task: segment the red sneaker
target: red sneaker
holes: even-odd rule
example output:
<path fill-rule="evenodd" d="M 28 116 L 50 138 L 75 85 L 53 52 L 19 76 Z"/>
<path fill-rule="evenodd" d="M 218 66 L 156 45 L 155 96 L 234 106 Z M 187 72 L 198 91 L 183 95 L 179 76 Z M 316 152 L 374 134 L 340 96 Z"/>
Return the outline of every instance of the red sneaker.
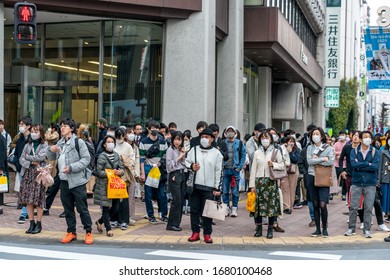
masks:
<path fill-rule="evenodd" d="M 197 241 L 200 240 L 200 236 L 199 232 L 193 232 L 191 236 L 191 237 L 188 238 L 188 241 L 191 242 Z"/>
<path fill-rule="evenodd" d="M 67 233 L 65 237 L 61 240 L 61 243 L 66 244 L 72 242 L 73 240 L 77 240 L 77 236 L 71 232 L 70 232 L 68 233 Z"/>
<path fill-rule="evenodd" d="M 205 233 L 204 238 L 205 243 L 213 243 L 213 241 L 211 235 L 206 235 Z"/>

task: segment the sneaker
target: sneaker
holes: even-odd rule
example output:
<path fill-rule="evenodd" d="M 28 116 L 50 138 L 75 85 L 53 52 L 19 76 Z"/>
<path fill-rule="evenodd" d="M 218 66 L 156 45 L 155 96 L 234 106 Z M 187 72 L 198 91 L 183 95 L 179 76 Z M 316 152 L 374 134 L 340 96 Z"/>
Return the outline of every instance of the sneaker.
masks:
<path fill-rule="evenodd" d="M 226 209 L 225 217 L 228 217 L 230 214 L 230 210 L 231 212 L 229 205 Z"/>
<path fill-rule="evenodd" d="M 327 229 L 323 229 L 322 233 L 322 237 L 324 238 L 328 238 L 329 236 L 328 231 L 327 233 Z"/>
<path fill-rule="evenodd" d="M 72 242 L 73 240 L 77 240 L 77 238 L 76 234 L 75 234 L 71 232 L 70 232 L 68 233 L 67 233 L 65 237 L 61 240 L 61 243 L 66 244 Z"/>
<path fill-rule="evenodd" d="M 372 238 L 372 236 L 369 230 L 365 230 L 363 234 L 365 238 Z"/>
<path fill-rule="evenodd" d="M 390 218 L 388 218 L 384 220 L 386 223 L 390 223 Z"/>
<path fill-rule="evenodd" d="M 26 217 L 21 215 L 18 220 L 18 224 L 24 224 L 26 220 Z"/>
<path fill-rule="evenodd" d="M 382 224 L 378 226 L 378 231 L 380 231 L 389 232 L 390 230 L 385 224 Z"/>
<path fill-rule="evenodd" d="M 65 216 L 65 212 L 63 212 L 58 216 L 61 218 L 65 218 L 66 214 Z"/>
<path fill-rule="evenodd" d="M 127 230 L 128 228 L 128 224 L 126 223 L 121 223 L 120 227 L 122 231 L 123 230 Z"/>
<path fill-rule="evenodd" d="M 136 222 L 136 220 L 130 218 L 129 220 L 129 224 L 127 225 L 131 226 L 134 226 Z"/>
<path fill-rule="evenodd" d="M 364 228 L 364 223 L 361 223 L 360 228 L 362 231 Z"/>
<path fill-rule="evenodd" d="M 93 238 L 92 233 L 89 232 L 87 233 L 86 234 L 84 243 L 87 245 L 89 245 L 93 244 Z"/>
<path fill-rule="evenodd" d="M 353 229 L 348 229 L 344 234 L 344 236 L 351 236 L 356 234 L 355 230 Z"/>
<path fill-rule="evenodd" d="M 389 236 L 385 238 L 384 239 L 385 242 L 390 242 L 390 236 Z"/>
<path fill-rule="evenodd" d="M 158 223 L 155 217 L 153 216 L 151 217 L 148 218 L 148 219 L 151 224 L 158 224 Z"/>
<path fill-rule="evenodd" d="M 311 234 L 311 237 L 317 237 L 321 235 L 321 231 L 319 230 L 317 230 Z"/>
<path fill-rule="evenodd" d="M 110 224 L 111 228 L 119 228 L 121 226 L 118 221 L 110 221 Z"/>
<path fill-rule="evenodd" d="M 346 196 L 344 195 L 342 195 L 342 201 L 346 201 Z"/>
<path fill-rule="evenodd" d="M 164 223 L 168 223 L 168 218 L 166 217 L 162 217 L 158 219 Z"/>
<path fill-rule="evenodd" d="M 237 207 L 232 207 L 230 216 L 233 217 L 237 217 Z"/>
<path fill-rule="evenodd" d="M 301 209 L 303 206 L 300 204 L 296 204 L 298 205 L 294 205 L 293 208 L 294 209 Z"/>

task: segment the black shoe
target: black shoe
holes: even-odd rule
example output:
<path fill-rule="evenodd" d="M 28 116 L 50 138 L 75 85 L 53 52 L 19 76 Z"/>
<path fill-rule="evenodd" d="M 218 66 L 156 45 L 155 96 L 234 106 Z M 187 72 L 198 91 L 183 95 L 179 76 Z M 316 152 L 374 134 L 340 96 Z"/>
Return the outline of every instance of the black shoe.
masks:
<path fill-rule="evenodd" d="M 267 231 L 267 235 L 266 238 L 268 239 L 272 239 L 273 237 L 273 226 L 269 226 Z"/>
<path fill-rule="evenodd" d="M 328 231 L 327 233 L 327 229 L 324 228 L 322 232 L 322 237 L 324 238 L 328 238 L 329 236 Z"/>
<path fill-rule="evenodd" d="M 87 193 L 87 199 L 92 199 L 93 197 L 93 193 Z"/>
<path fill-rule="evenodd" d="M 317 237 L 321 235 L 321 230 L 316 230 L 315 232 L 311 234 L 311 237 Z"/>
<path fill-rule="evenodd" d="M 286 214 L 292 214 L 292 210 L 288 209 L 285 209 L 283 212 Z"/>
<path fill-rule="evenodd" d="M 63 212 L 58 216 L 61 218 L 65 218 L 65 212 Z"/>
<path fill-rule="evenodd" d="M 173 231 L 180 231 L 183 229 L 177 226 L 168 226 L 167 225 L 166 230 Z"/>
<path fill-rule="evenodd" d="M 29 229 L 24 233 L 28 234 L 31 234 L 35 228 L 36 226 L 35 221 L 30 221 L 30 225 Z"/>
<path fill-rule="evenodd" d="M 258 225 L 256 228 L 256 233 L 255 231 L 254 237 L 261 237 L 262 235 L 262 225 Z"/>
<path fill-rule="evenodd" d="M 385 238 L 384 239 L 385 242 L 390 242 L 390 236 L 389 236 Z"/>
<path fill-rule="evenodd" d="M 34 229 L 31 233 L 32 234 L 37 234 L 41 232 L 42 228 L 41 222 L 39 221 L 38 221 Z"/>
<path fill-rule="evenodd" d="M 43 212 L 43 216 L 49 216 L 50 214 L 48 209 L 44 209 Z"/>

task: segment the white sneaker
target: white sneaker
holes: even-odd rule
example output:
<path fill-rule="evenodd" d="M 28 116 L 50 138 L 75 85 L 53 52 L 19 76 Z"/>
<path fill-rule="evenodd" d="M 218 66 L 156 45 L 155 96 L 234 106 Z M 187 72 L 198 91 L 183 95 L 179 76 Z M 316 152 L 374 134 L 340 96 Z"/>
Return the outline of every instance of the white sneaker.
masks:
<path fill-rule="evenodd" d="M 237 207 L 232 207 L 231 213 L 230 216 L 233 217 L 237 217 Z"/>
<path fill-rule="evenodd" d="M 364 228 L 364 223 L 361 223 L 360 228 L 362 231 Z"/>
<path fill-rule="evenodd" d="M 380 231 L 389 232 L 390 230 L 385 224 L 382 224 L 378 226 L 378 231 Z"/>
<path fill-rule="evenodd" d="M 372 238 L 372 236 L 369 230 L 366 230 L 366 232 L 365 230 L 363 234 L 365 238 Z"/>
<path fill-rule="evenodd" d="M 225 217 L 228 217 L 230 214 L 230 210 L 231 212 L 229 205 L 226 209 Z"/>

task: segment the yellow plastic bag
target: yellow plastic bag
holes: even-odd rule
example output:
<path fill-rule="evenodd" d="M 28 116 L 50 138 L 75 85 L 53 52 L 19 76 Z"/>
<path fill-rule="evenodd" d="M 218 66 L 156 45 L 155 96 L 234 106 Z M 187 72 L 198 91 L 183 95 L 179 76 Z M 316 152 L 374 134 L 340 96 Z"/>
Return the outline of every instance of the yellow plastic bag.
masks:
<path fill-rule="evenodd" d="M 248 192 L 247 194 L 248 196 L 246 206 L 246 210 L 250 212 L 255 212 L 256 194 L 253 192 Z"/>
<path fill-rule="evenodd" d="M 107 176 L 108 180 L 107 191 L 107 198 L 110 199 L 121 199 L 130 197 L 128 195 L 126 183 L 118 176 L 113 173 L 115 172 L 111 169 L 105 169 Z"/>
<path fill-rule="evenodd" d="M 145 185 L 150 187 L 157 188 L 159 187 L 160 177 L 161 177 L 161 173 L 158 167 L 153 167 L 150 171 L 147 178 L 145 182 Z"/>
<path fill-rule="evenodd" d="M 9 192 L 8 184 L 8 180 L 6 176 L 4 175 L 0 175 L 0 193 L 5 193 Z"/>

